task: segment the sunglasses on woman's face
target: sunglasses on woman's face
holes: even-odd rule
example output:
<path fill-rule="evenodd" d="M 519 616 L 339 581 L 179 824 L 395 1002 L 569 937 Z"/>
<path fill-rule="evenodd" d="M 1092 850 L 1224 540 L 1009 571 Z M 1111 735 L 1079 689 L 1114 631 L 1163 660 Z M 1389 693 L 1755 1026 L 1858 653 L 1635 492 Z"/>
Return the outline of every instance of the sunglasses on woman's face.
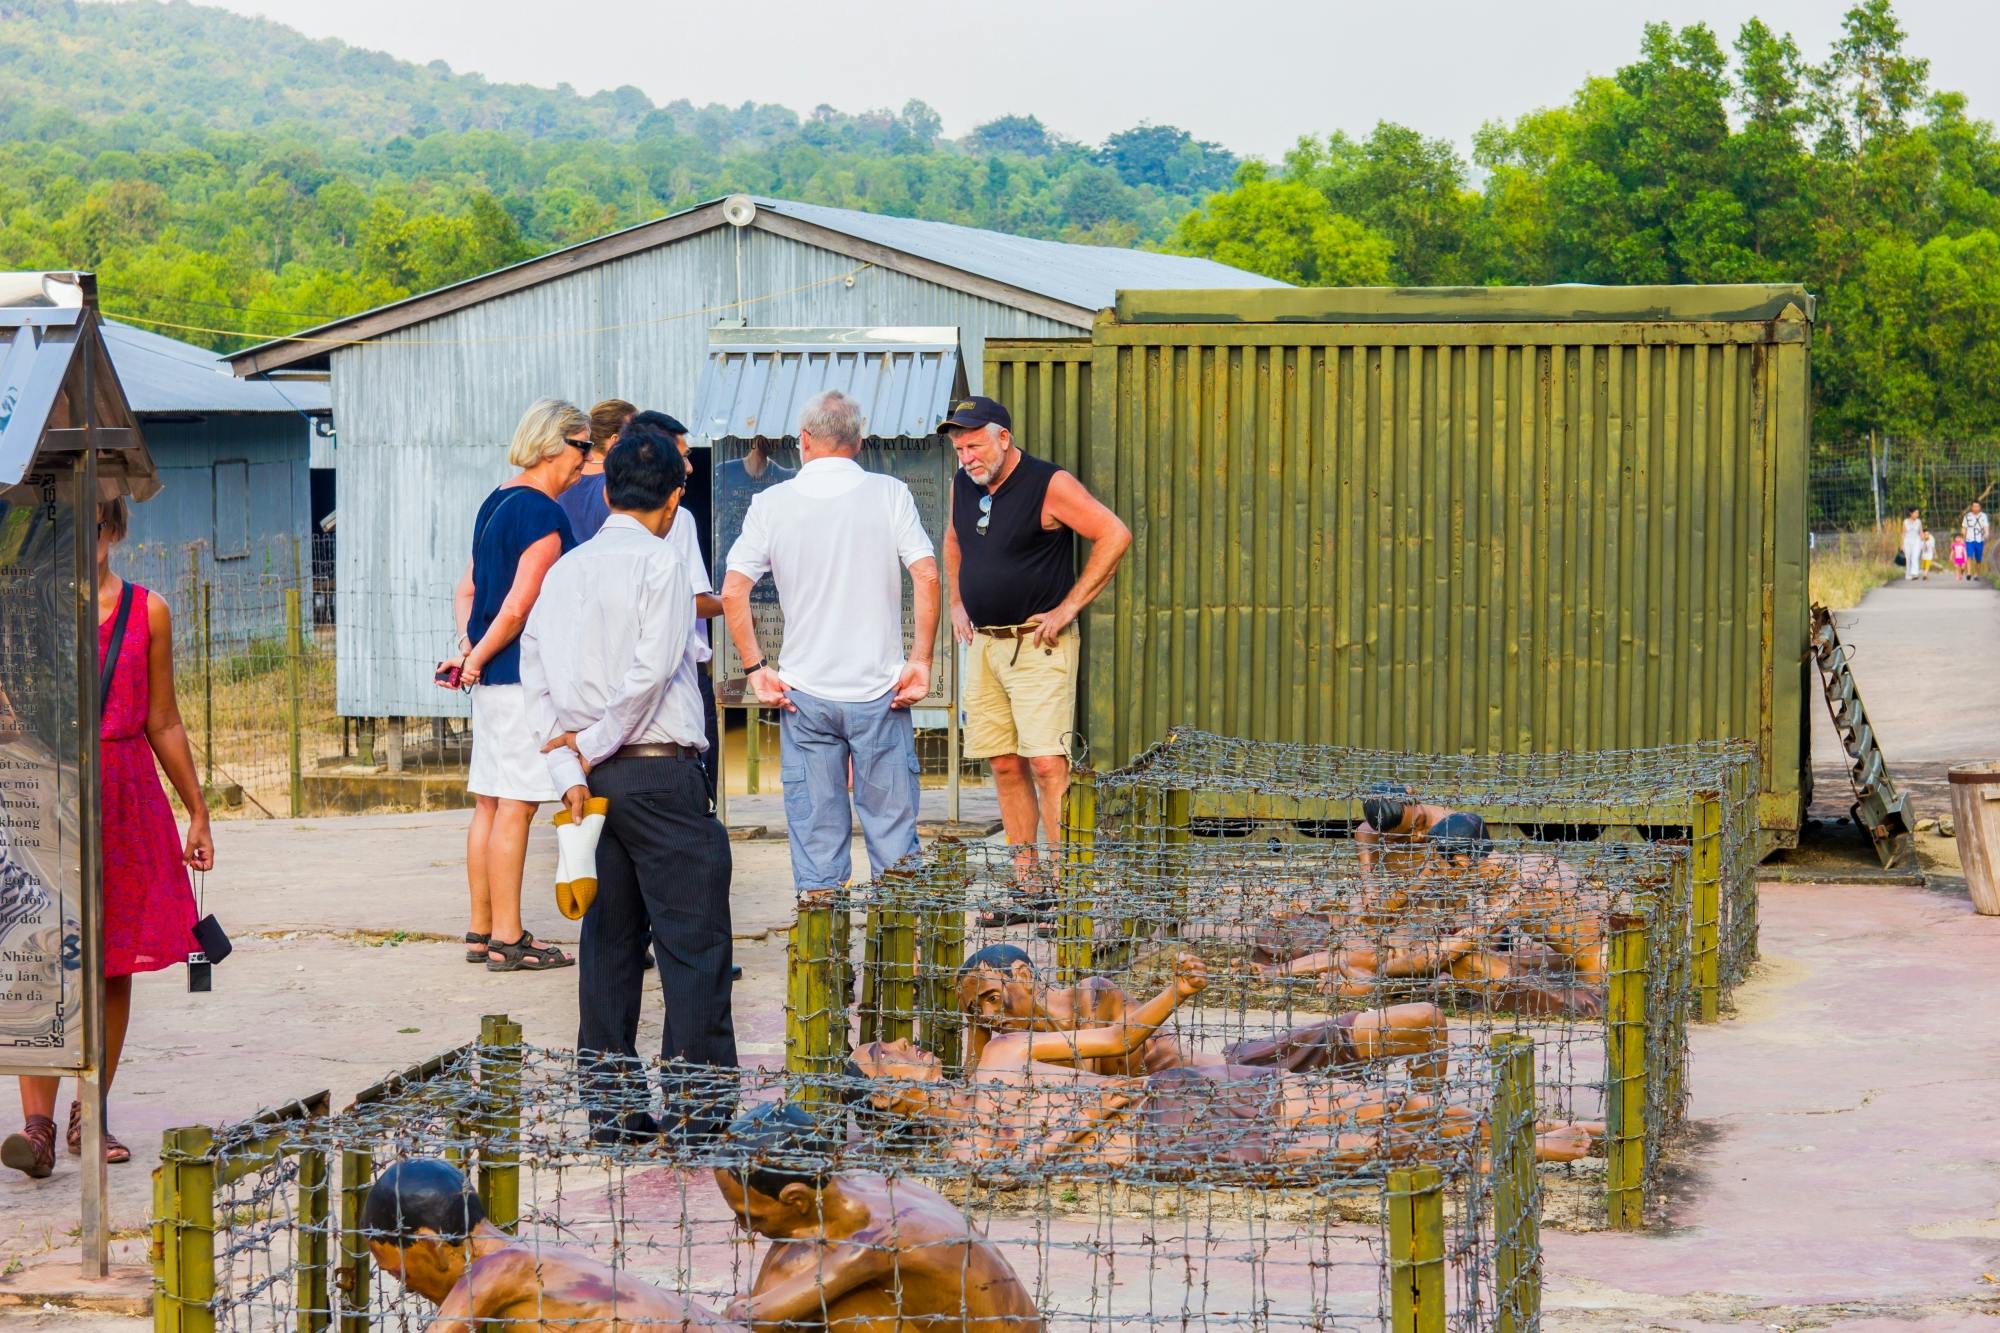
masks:
<path fill-rule="evenodd" d="M 590 437 L 586 436 L 580 439 L 567 438 L 565 442 L 587 455 L 591 449 L 592 443 Z"/>

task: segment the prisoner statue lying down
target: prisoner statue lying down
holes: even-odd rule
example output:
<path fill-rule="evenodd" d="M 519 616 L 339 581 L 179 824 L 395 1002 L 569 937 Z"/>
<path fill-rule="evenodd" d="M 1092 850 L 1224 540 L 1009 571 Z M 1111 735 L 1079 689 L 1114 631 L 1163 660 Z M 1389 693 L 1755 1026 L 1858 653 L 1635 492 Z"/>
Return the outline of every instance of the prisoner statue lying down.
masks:
<path fill-rule="evenodd" d="M 1142 1049 L 1181 1002 L 1207 985 L 1206 966 L 1193 954 L 1181 954 L 1171 985 L 1112 1025 L 1068 1029 L 1013 1031 L 988 1036 L 963 1084 L 948 1083 L 938 1057 L 906 1041 L 874 1042 L 858 1048 L 849 1064 L 857 1098 L 874 1111 L 871 1130 L 911 1124 L 937 1130 L 951 1158 L 1028 1170 L 1064 1166 L 1122 1166 L 1176 1173 L 1208 1166 L 1279 1167 L 1292 1163 L 1352 1166 L 1463 1155 L 1485 1124 L 1474 1110 L 1450 1103 L 1433 1091 L 1372 1087 L 1321 1072 L 1298 1074 L 1278 1068 L 1203 1060 L 1136 1075 L 1092 1073 L 1089 1062 L 1127 1059 Z M 1589 1152 L 1592 1126 L 1563 1122 L 1537 1126 L 1537 1154 L 1542 1160 L 1573 1161 Z M 1442 1028 L 1442 1016 L 1419 1005 L 1430 1031 Z"/>

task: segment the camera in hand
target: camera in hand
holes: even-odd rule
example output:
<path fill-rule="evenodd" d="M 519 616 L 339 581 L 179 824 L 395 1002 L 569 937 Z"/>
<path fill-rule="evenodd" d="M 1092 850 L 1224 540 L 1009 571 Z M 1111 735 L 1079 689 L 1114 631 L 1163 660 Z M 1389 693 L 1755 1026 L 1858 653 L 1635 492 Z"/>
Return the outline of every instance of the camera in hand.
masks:
<path fill-rule="evenodd" d="M 445 689 L 457 689 L 461 687 L 462 669 L 460 663 L 448 661 L 439 664 L 434 675 L 434 682 Z"/>
<path fill-rule="evenodd" d="M 212 991 L 212 965 L 206 953 L 197 951 L 187 954 L 188 978 L 188 990 L 192 993 L 206 993 Z"/>

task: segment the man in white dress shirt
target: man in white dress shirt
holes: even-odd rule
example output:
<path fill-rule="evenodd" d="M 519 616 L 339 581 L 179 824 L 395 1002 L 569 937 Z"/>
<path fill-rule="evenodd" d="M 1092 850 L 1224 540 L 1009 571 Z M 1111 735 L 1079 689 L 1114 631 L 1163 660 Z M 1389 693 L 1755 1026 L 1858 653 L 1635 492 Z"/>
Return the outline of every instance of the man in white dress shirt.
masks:
<path fill-rule="evenodd" d="M 598 891 L 581 924 L 578 1049 L 592 1071 L 585 1090 L 595 1136 L 601 1141 L 650 1138 L 663 1127 L 647 1112 L 651 1092 L 637 1076 L 636 1042 L 645 953 L 650 938 L 661 977 L 664 1007 L 661 1059 L 691 1064 L 668 1074 L 665 1131 L 697 1138 L 724 1129 L 735 1111 L 730 1076 L 703 1076 L 703 1067 L 734 1071 L 736 1060 L 731 1003 L 730 845 L 714 816 L 699 760 L 707 741 L 699 689 L 694 590 L 679 549 L 667 540 L 685 479 L 685 465 L 669 434 L 634 421 L 606 456 L 606 498 L 611 514 L 597 535 L 552 565 L 522 636 L 523 682 L 532 721 L 550 740 L 545 759 L 573 815 L 590 795 L 608 798 L 609 808 L 596 855 Z"/>
<path fill-rule="evenodd" d="M 797 429 L 803 465 L 794 477 L 754 495 L 728 559 L 722 599 L 728 627 L 760 703 L 781 708 L 781 772 L 795 886 L 802 895 L 837 889 L 849 879 L 851 822 L 857 814 L 876 875 L 917 849 L 918 770 L 910 706 L 927 696 L 941 588 L 934 551 L 908 487 L 893 476 L 865 471 L 857 462 L 865 424 L 855 401 L 831 389 L 808 400 Z M 786 620 L 780 658 L 768 660 L 758 641 L 748 599 L 754 584 L 767 573 L 773 577 Z M 902 569 L 908 569 L 914 585 L 915 634 L 906 653 L 902 617 Z M 851 764 L 853 811 L 847 794 Z"/>

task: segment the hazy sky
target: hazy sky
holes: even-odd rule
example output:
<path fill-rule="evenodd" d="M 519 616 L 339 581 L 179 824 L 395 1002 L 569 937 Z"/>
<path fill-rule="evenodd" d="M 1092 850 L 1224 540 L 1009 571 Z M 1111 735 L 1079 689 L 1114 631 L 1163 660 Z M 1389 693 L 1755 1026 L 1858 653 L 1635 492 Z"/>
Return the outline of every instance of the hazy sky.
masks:
<path fill-rule="evenodd" d="M 570 84 L 584 93 L 630 83 L 657 101 L 776 102 L 804 113 L 822 102 L 850 112 L 921 98 L 939 111 L 949 137 L 1002 113 L 1034 113 L 1052 129 L 1089 142 L 1144 121 L 1175 124 L 1243 153 L 1278 155 L 1303 131 L 1365 131 L 1381 118 L 1465 144 L 1482 121 L 1564 101 L 1586 74 L 1608 74 L 1634 57 L 1643 20 L 1706 21 L 1727 45 L 1748 14 L 1794 34 L 1808 58 L 1819 59 L 1838 28 L 1842 0 L 1682 1 L 1633 5 L 1613 0 L 1352 4 L 1329 0 L 1264 3 L 1254 0 L 1014 0 L 1010 3 L 760 0 L 648 3 L 618 0 L 209 0 L 419 63 L 437 59 L 496 81 Z M 1915 54 L 1931 59 L 1933 85 L 1966 92 L 1977 117 L 2000 115 L 2000 7 L 1983 0 L 1900 0 L 1896 7 Z"/>

